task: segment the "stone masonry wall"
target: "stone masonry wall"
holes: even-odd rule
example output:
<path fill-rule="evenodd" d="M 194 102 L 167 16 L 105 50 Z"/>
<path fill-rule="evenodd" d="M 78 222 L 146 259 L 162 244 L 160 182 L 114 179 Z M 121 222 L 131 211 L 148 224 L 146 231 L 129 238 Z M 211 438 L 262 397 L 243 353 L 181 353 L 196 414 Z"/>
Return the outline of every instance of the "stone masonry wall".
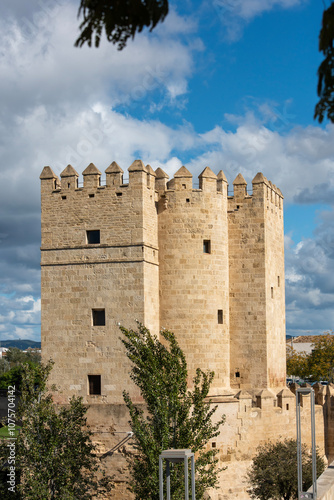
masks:
<path fill-rule="evenodd" d="M 285 383 L 285 314 L 284 291 L 284 261 L 282 195 L 278 190 L 273 188 L 262 174 L 258 174 L 253 180 L 253 195 L 247 194 L 247 185 L 240 173 L 234 182 L 234 196 L 228 198 L 228 212 L 230 305 L 231 387 L 247 389 L 255 392 L 264 387 L 283 387 Z M 274 201 L 267 199 L 267 194 L 274 197 Z"/>
<path fill-rule="evenodd" d="M 158 258 L 157 237 L 157 214 L 155 206 L 155 192 L 147 181 L 148 174 L 142 162 L 135 162 L 131 168 L 129 185 L 121 185 L 121 180 L 111 173 L 114 182 L 106 186 L 99 187 L 99 171 L 91 164 L 84 173 L 84 188 L 77 188 L 77 173 L 69 167 L 62 173 L 62 189 L 58 188 L 58 181 L 50 168 L 43 169 L 42 180 L 42 351 L 44 360 L 51 358 L 56 362 L 49 381 L 59 387 L 58 400 L 64 402 L 72 395 L 81 395 L 86 402 L 121 403 L 124 387 L 129 388 L 132 395 L 138 394 L 129 377 L 129 365 L 120 340 L 119 324 L 129 327 L 135 327 L 135 320 L 141 321 L 158 334 L 159 328 Z M 101 375 L 101 395 L 90 395 L 88 391 L 88 375 Z M 92 309 L 105 309 L 105 325 L 94 326 L 92 320 Z M 100 230 L 100 244 L 90 244 L 87 240 L 88 230 Z"/>
<path fill-rule="evenodd" d="M 207 168 L 200 177 L 202 189 L 192 189 L 192 175 L 183 167 L 164 194 L 159 206 L 160 293 L 160 318 L 161 326 L 175 332 L 179 343 L 187 358 L 190 383 L 197 367 L 214 371 L 216 375 L 212 387 L 212 393 L 220 394 L 229 389 L 229 337 L 228 272 L 227 193 L 217 191 L 217 176 Z M 220 309 L 221 319 L 217 318 Z"/>

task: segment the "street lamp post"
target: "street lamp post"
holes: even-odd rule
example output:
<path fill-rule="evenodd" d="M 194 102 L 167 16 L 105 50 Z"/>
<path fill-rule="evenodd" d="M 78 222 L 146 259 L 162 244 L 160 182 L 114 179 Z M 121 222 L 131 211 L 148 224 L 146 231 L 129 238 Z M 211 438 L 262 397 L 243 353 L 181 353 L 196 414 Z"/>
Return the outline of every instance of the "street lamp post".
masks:
<path fill-rule="evenodd" d="M 195 500 L 195 470 L 194 453 L 192 453 L 190 449 L 170 449 L 162 451 L 159 457 L 159 490 L 160 500 L 163 500 L 163 459 L 167 460 L 166 461 L 166 476 L 167 496 L 167 500 L 170 500 L 170 463 L 180 463 L 184 462 L 185 490 L 185 499 L 188 500 L 189 498 L 188 475 L 188 459 L 191 458 L 191 484 L 192 500 Z"/>

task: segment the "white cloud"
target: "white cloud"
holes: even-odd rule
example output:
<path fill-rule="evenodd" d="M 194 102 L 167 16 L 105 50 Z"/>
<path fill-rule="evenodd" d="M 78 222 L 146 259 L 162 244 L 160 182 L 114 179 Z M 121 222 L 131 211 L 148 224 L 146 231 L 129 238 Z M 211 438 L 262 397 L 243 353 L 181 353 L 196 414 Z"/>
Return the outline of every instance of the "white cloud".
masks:
<path fill-rule="evenodd" d="M 98 49 L 86 47 L 79 49 L 74 47 L 78 24 L 76 4 L 66 3 L 60 10 L 57 5 L 34 27 L 29 30 L 23 21 L 4 18 L 0 21 L 0 44 L 2 48 L 2 56 L 0 60 L 0 71 L 2 75 L 2 87 L 1 98 L 6 109 L 15 109 L 19 115 L 24 111 L 42 103 L 52 107 L 61 103 L 70 103 L 73 110 L 84 102 L 92 103 L 99 99 L 109 100 L 111 105 L 143 100 L 154 90 L 167 95 L 170 102 L 187 92 L 187 80 L 193 72 L 193 53 L 203 49 L 201 42 L 195 38 L 193 32 L 196 28 L 195 24 L 180 17 L 172 10 L 163 26 L 148 36 L 147 32 L 138 35 L 134 43 L 130 41 L 126 49 L 121 52 L 104 40 Z M 188 34 L 190 38 L 188 43 L 183 36 Z M 183 41 L 179 40 L 182 33 Z"/>

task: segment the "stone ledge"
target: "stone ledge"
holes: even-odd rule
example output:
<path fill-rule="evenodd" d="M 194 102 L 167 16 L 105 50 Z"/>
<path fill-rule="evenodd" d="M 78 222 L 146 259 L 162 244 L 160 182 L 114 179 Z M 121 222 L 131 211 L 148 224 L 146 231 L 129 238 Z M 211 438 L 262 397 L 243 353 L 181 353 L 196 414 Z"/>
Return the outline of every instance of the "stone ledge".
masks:
<path fill-rule="evenodd" d="M 332 462 L 322 475 L 318 478 L 317 483 L 317 500 L 333 500 L 334 496 L 334 462 Z M 307 491 L 312 493 L 312 487 Z"/>

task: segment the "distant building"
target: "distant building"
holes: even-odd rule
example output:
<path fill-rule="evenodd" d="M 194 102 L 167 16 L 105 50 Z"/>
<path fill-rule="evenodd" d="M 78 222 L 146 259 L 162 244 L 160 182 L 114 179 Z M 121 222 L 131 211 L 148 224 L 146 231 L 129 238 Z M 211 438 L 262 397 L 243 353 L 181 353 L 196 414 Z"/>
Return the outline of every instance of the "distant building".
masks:
<path fill-rule="evenodd" d="M 303 336 L 291 337 L 291 338 L 287 340 L 286 344 L 294 349 L 297 353 L 303 352 L 307 352 L 305 353 L 310 354 L 312 352 L 313 346 L 315 341 L 322 337 L 322 335 L 317 335 L 313 336 Z"/>
<path fill-rule="evenodd" d="M 6 352 L 8 351 L 8 348 L 2 347 L 0 347 L 0 360 L 1 358 L 6 356 Z"/>

